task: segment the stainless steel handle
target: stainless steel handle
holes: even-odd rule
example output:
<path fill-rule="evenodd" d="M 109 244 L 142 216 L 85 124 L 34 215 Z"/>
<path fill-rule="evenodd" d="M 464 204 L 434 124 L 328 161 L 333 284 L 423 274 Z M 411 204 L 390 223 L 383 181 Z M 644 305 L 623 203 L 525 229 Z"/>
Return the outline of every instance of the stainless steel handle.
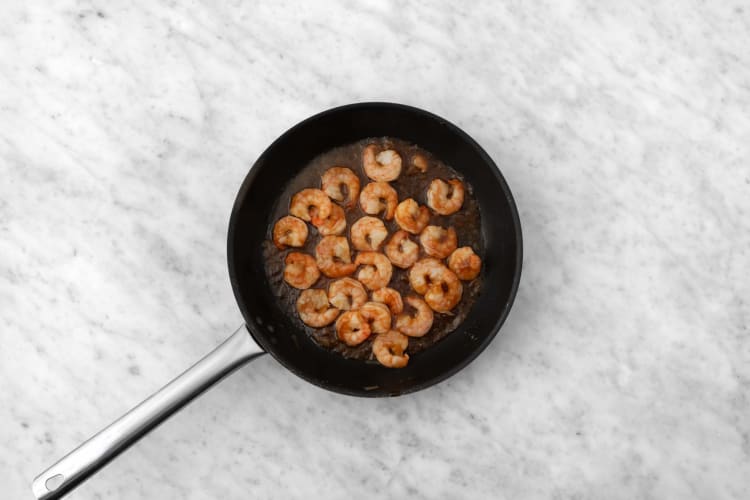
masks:
<path fill-rule="evenodd" d="M 38 500 L 54 500 L 62 497 L 84 481 L 154 428 L 214 384 L 237 368 L 265 352 L 253 341 L 244 324 L 223 343 L 164 387 L 75 449 L 34 479 L 32 486 L 33 493 Z"/>

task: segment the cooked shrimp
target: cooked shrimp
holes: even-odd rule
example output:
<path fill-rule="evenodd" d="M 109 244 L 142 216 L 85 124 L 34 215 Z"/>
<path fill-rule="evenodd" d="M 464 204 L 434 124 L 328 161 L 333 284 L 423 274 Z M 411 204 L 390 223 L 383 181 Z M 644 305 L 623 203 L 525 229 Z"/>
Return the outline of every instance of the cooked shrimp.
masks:
<path fill-rule="evenodd" d="M 352 224 L 350 233 L 352 242 L 355 248 L 362 251 L 377 251 L 383 242 L 387 237 L 388 233 L 383 221 L 375 217 L 369 216 L 364 216 Z"/>
<path fill-rule="evenodd" d="M 425 301 L 434 311 L 442 313 L 447 313 L 456 306 L 462 297 L 463 286 L 457 276 L 447 268 L 439 281 L 430 285 L 424 296 Z"/>
<path fill-rule="evenodd" d="M 428 163 L 426 158 L 422 154 L 417 154 L 412 157 L 412 165 L 414 168 L 416 170 L 423 173 L 427 171 L 428 167 Z"/>
<path fill-rule="evenodd" d="M 385 220 L 390 220 L 393 218 L 398 202 L 397 192 L 387 182 L 373 182 L 366 185 L 362 191 L 359 198 L 361 208 L 366 214 L 375 215 L 383 211 Z"/>
<path fill-rule="evenodd" d="M 335 235 L 340 234 L 346 229 L 346 219 L 344 209 L 337 205 L 332 203 L 332 209 L 328 217 L 324 219 L 321 219 L 317 217 L 313 218 L 313 223 L 316 227 L 321 235 Z"/>
<path fill-rule="evenodd" d="M 429 222 L 430 213 L 426 206 L 419 206 L 417 202 L 413 199 L 409 198 L 399 203 L 395 211 L 395 221 L 402 229 L 410 233 L 415 234 L 420 233 Z"/>
<path fill-rule="evenodd" d="M 384 250 L 386 255 L 395 266 L 406 269 L 411 266 L 417 261 L 419 253 L 419 245 L 409 238 L 409 234 L 405 231 L 401 230 L 396 232 L 385 246 Z"/>
<path fill-rule="evenodd" d="M 427 204 L 436 212 L 443 215 L 449 215 L 458 211 L 462 206 L 464 199 L 464 187 L 461 181 L 457 179 L 452 179 L 446 182 L 441 179 L 436 179 L 431 182 L 427 192 Z"/>
<path fill-rule="evenodd" d="M 363 153 L 363 167 L 368 177 L 375 181 L 389 182 L 398 178 L 400 174 L 402 166 L 402 161 L 401 157 L 396 151 L 389 149 L 376 153 L 378 146 L 371 144 L 364 148 Z"/>
<path fill-rule="evenodd" d="M 351 169 L 344 167 L 330 167 L 322 176 L 322 190 L 332 199 L 339 202 L 346 208 L 352 208 L 358 199 L 360 191 L 360 179 Z"/>
<path fill-rule="evenodd" d="M 377 302 L 367 302 L 358 310 L 366 322 L 370 324 L 371 332 L 378 333 L 385 333 L 390 329 L 391 323 L 391 314 L 389 308 L 384 304 Z"/>
<path fill-rule="evenodd" d="M 335 327 L 338 338 L 350 346 L 355 346 L 363 342 L 370 336 L 371 332 L 370 324 L 365 320 L 359 311 L 346 311 L 337 319 Z"/>
<path fill-rule="evenodd" d="M 392 276 L 392 265 L 386 256 L 381 253 L 368 251 L 359 253 L 354 261 L 357 266 L 363 266 L 356 277 L 370 290 L 376 290 L 387 286 Z"/>
<path fill-rule="evenodd" d="M 390 368 L 401 368 L 406 366 L 410 356 L 404 352 L 408 348 L 409 338 L 394 329 L 389 331 L 378 335 L 373 342 L 372 351 L 378 361 L 383 365 Z"/>
<path fill-rule="evenodd" d="M 317 328 L 328 325 L 334 321 L 339 314 L 339 310 L 330 306 L 326 292 L 320 289 L 309 289 L 303 291 L 300 295 L 296 304 L 298 312 L 302 321 L 309 326 Z"/>
<path fill-rule="evenodd" d="M 299 252 L 290 252 L 285 259 L 284 279 L 290 286 L 300 289 L 306 289 L 313 285 L 318 279 L 320 275 L 315 259 L 311 256 L 307 254 Z"/>
<path fill-rule="evenodd" d="M 450 227 L 447 229 L 437 226 L 428 226 L 420 233 L 420 241 L 426 253 L 431 256 L 442 259 L 448 257 L 457 247 L 457 236 L 454 228 Z"/>
<path fill-rule="evenodd" d="M 435 311 L 445 313 L 449 312 L 461 300 L 463 288 L 460 281 L 454 272 L 444 266 L 442 262 L 433 258 L 419 260 L 411 269 L 408 276 L 410 284 L 416 292 L 424 295 L 425 302 Z"/>
<path fill-rule="evenodd" d="M 400 314 L 403 310 L 404 305 L 403 304 L 402 298 L 399 292 L 393 288 L 385 287 L 372 292 L 372 300 L 387 305 L 392 314 L 395 315 Z"/>
<path fill-rule="evenodd" d="M 420 260 L 413 265 L 410 270 L 408 276 L 410 284 L 417 293 L 424 295 L 427 291 L 429 286 L 434 283 L 439 283 L 445 272 L 450 272 L 439 259 L 431 258 L 426 258 Z"/>
<path fill-rule="evenodd" d="M 475 279 L 479 274 L 481 267 L 481 260 L 471 247 L 466 246 L 456 249 L 450 256 L 448 260 L 448 267 L 462 280 L 467 281 Z"/>
<path fill-rule="evenodd" d="M 332 305 L 339 309 L 345 310 L 358 309 L 367 302 L 367 293 L 363 285 L 355 279 L 349 278 L 344 278 L 332 282 L 329 286 L 328 291 L 328 299 Z"/>
<path fill-rule="evenodd" d="M 324 275 L 331 278 L 340 278 L 352 274 L 356 269 L 357 265 L 352 262 L 349 245 L 346 237 L 340 236 L 324 236 L 318 244 L 315 251 L 317 266 Z"/>
<path fill-rule="evenodd" d="M 415 296 L 408 296 L 405 300 L 414 309 L 414 314 L 403 313 L 396 318 L 395 329 L 406 335 L 413 337 L 422 337 L 429 331 L 432 326 L 434 317 L 433 311 L 424 300 Z"/>
<path fill-rule="evenodd" d="M 293 215 L 305 221 L 313 221 L 316 219 L 324 220 L 330 215 L 332 208 L 332 202 L 324 192 L 318 189 L 312 189 L 308 188 L 296 193 L 292 198 L 289 211 Z"/>
<path fill-rule="evenodd" d="M 306 223 L 297 217 L 291 216 L 285 216 L 278 220 L 275 225 L 273 231 L 273 242 L 281 251 L 288 246 L 295 247 L 302 247 L 308 236 L 308 229 Z"/>

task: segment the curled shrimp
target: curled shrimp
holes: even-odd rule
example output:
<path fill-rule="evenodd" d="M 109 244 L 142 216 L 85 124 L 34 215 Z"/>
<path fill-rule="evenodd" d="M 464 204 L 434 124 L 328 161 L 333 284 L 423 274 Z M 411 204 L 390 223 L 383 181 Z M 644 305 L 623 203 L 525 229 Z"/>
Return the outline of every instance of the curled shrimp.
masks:
<path fill-rule="evenodd" d="M 375 217 L 369 216 L 364 216 L 352 224 L 350 232 L 352 243 L 357 250 L 366 251 L 377 251 L 383 242 L 387 237 L 388 233 L 383 221 Z"/>
<path fill-rule="evenodd" d="M 360 191 L 360 179 L 351 169 L 344 167 L 331 167 L 321 176 L 322 189 L 330 198 L 341 203 L 345 208 L 352 208 L 358 199 Z"/>
<path fill-rule="evenodd" d="M 330 306 L 326 292 L 320 289 L 309 289 L 303 291 L 298 298 L 296 305 L 300 318 L 306 325 L 317 328 L 328 325 L 334 321 L 339 314 L 339 310 Z"/>
<path fill-rule="evenodd" d="M 305 221 L 311 221 L 315 222 L 316 219 L 323 220 L 327 218 L 330 214 L 332 209 L 332 203 L 326 194 L 322 190 L 309 188 L 302 190 L 294 195 L 290 203 L 290 213 L 295 216 Z"/>
<path fill-rule="evenodd" d="M 434 318 L 433 311 L 427 303 L 419 297 L 414 296 L 410 296 L 405 299 L 414 311 L 413 314 L 404 313 L 397 316 L 395 325 L 395 329 L 406 335 L 413 337 L 422 337 L 429 331 L 432 326 Z"/>
<path fill-rule="evenodd" d="M 396 330 L 389 330 L 388 332 L 379 334 L 373 342 L 372 351 L 376 358 L 383 366 L 391 368 L 404 368 L 408 363 L 409 355 L 404 352 L 408 348 L 409 338 Z"/>
<path fill-rule="evenodd" d="M 377 302 L 367 302 L 358 310 L 366 322 L 370 324 L 371 332 L 378 333 L 385 333 L 391 328 L 391 314 L 389 308 L 384 304 Z"/>
<path fill-rule="evenodd" d="M 337 320 L 335 326 L 337 337 L 349 346 L 355 346 L 365 341 L 370 336 L 371 332 L 370 324 L 365 320 L 359 311 L 345 311 Z"/>
<path fill-rule="evenodd" d="M 395 211 L 398 203 L 398 197 L 395 189 L 385 182 L 373 182 L 366 185 L 362 191 L 359 198 L 361 208 L 366 214 L 375 215 L 383 211 L 385 220 L 391 220 L 394 216 Z"/>
<path fill-rule="evenodd" d="M 419 245 L 409 238 L 409 234 L 405 231 L 401 230 L 396 232 L 385 246 L 384 250 L 386 255 L 394 266 L 405 269 L 410 267 L 417 261 L 419 254 Z"/>
<path fill-rule="evenodd" d="M 463 288 L 458 277 L 439 260 L 432 258 L 426 258 L 415 263 L 410 270 L 408 276 L 410 284 L 415 291 L 423 295 L 426 303 L 436 312 L 447 313 L 461 300 Z"/>
<path fill-rule="evenodd" d="M 414 199 L 410 198 L 399 203 L 395 211 L 395 222 L 404 230 L 413 234 L 418 234 L 426 227 L 429 222 L 430 213 L 426 206 L 420 206 Z"/>
<path fill-rule="evenodd" d="M 377 152 L 378 148 L 375 144 L 370 144 L 363 149 L 363 167 L 367 176 L 374 181 L 388 182 L 397 179 L 401 173 L 402 163 L 401 157 L 396 151 L 389 149 L 383 151 Z"/>
<path fill-rule="evenodd" d="M 434 179 L 431 183 L 427 191 L 427 203 L 434 211 L 442 215 L 449 215 L 458 211 L 461 207 L 464 200 L 464 187 L 462 182 L 457 179 L 452 179 L 447 182 L 441 179 Z"/>
<path fill-rule="evenodd" d="M 381 253 L 376 252 L 366 251 L 358 254 L 355 260 L 355 265 L 359 266 L 363 266 L 356 277 L 370 290 L 376 290 L 387 286 L 392 276 L 392 265 L 386 256 Z"/>
<path fill-rule="evenodd" d="M 457 236 L 454 228 L 450 227 L 446 229 L 439 226 L 427 226 L 420 234 L 420 242 L 427 255 L 441 259 L 449 256 L 457 247 Z"/>
<path fill-rule="evenodd" d="M 424 295 L 427 291 L 430 285 L 434 283 L 439 283 L 442 277 L 445 273 L 450 271 L 440 260 L 433 258 L 426 258 L 420 260 L 413 265 L 410 270 L 408 276 L 411 287 L 418 293 Z"/>
<path fill-rule="evenodd" d="M 446 268 L 445 273 L 441 276 L 439 281 L 434 283 L 429 286 L 424 296 L 425 301 L 434 311 L 442 313 L 448 313 L 458 304 L 462 297 L 463 287 L 458 277 L 453 272 Z"/>
<path fill-rule="evenodd" d="M 332 203 L 332 208 L 328 218 L 322 219 L 315 217 L 313 220 L 313 225 L 315 225 L 321 235 L 335 235 L 340 234 L 346 229 L 346 219 L 344 209 L 337 205 Z"/>
<path fill-rule="evenodd" d="M 349 245 L 346 237 L 340 236 L 324 236 L 316 247 L 316 263 L 321 272 L 326 276 L 332 278 L 340 278 L 351 274 L 355 271 L 357 266 L 352 262 Z"/>
<path fill-rule="evenodd" d="M 457 276 L 461 280 L 467 281 L 475 279 L 478 275 L 481 269 L 481 260 L 471 247 L 467 246 L 456 249 L 451 255 L 448 260 L 448 266 Z"/>
<path fill-rule="evenodd" d="M 273 241 L 277 248 L 282 250 L 288 246 L 295 247 L 303 247 L 308 235 L 308 229 L 306 223 L 297 217 L 291 216 L 285 216 L 278 220 L 274 226 L 273 231 Z"/>
<path fill-rule="evenodd" d="M 382 288 L 372 292 L 372 300 L 387 305 L 391 313 L 394 315 L 400 314 L 403 310 L 404 307 L 401 295 L 397 290 L 387 287 Z"/>
<path fill-rule="evenodd" d="M 311 256 L 307 254 L 299 252 L 290 252 L 285 259 L 284 280 L 290 285 L 295 288 L 302 289 L 306 289 L 312 286 L 318 279 L 320 275 L 315 259 Z"/>
<path fill-rule="evenodd" d="M 328 292 L 328 298 L 330 303 L 338 309 L 345 310 L 357 309 L 364 305 L 367 301 L 367 293 L 364 287 L 361 283 L 354 279 L 348 277 L 334 281 L 329 285 Z"/>

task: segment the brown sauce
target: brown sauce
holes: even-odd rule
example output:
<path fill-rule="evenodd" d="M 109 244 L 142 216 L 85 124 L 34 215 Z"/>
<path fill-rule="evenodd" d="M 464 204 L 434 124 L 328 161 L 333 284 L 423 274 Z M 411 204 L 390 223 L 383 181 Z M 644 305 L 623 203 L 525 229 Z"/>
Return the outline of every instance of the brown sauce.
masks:
<path fill-rule="evenodd" d="M 272 291 L 284 311 L 321 346 L 339 353 L 346 357 L 364 360 L 374 360 L 371 350 L 374 335 L 360 345 L 351 347 L 337 339 L 334 324 L 321 328 L 313 328 L 306 325 L 300 320 L 296 308 L 296 302 L 301 291 L 290 286 L 283 279 L 285 257 L 291 251 L 302 251 L 315 257 L 315 248 L 321 238 L 315 227 L 308 223 L 309 235 L 304 247 L 279 250 L 272 242 L 271 231 L 276 221 L 287 214 L 291 197 L 300 190 L 307 188 L 320 188 L 322 174 L 331 166 L 344 166 L 350 168 L 359 176 L 362 188 L 370 182 L 362 168 L 362 150 L 367 144 L 378 143 L 399 153 L 403 161 L 401 176 L 390 183 L 397 191 L 399 201 L 412 197 L 421 205 L 427 205 L 426 190 L 432 180 L 436 178 L 448 179 L 457 178 L 464 182 L 465 196 L 462 208 L 452 215 L 444 216 L 431 212 L 430 225 L 455 228 L 458 238 L 458 247 L 471 246 L 484 262 L 484 244 L 481 234 L 480 210 L 471 187 L 459 173 L 423 149 L 399 139 L 386 138 L 367 139 L 333 149 L 311 160 L 299 175 L 287 184 L 272 212 L 264 248 L 267 275 Z M 435 313 L 433 326 L 427 334 L 420 338 L 409 338 L 408 353 L 413 354 L 431 346 L 453 331 L 465 318 L 481 291 L 481 276 L 469 282 L 463 282 L 463 296 L 458 305 L 448 314 Z M 407 271 L 394 266 L 390 287 L 400 292 L 404 298 L 410 295 L 417 295 L 408 283 Z M 352 223 L 366 215 L 357 203 L 355 207 L 346 211 L 347 228 L 342 235 L 348 236 Z M 415 168 L 410 161 L 418 154 L 428 159 L 428 168 L 424 173 Z M 311 288 L 327 289 L 332 279 L 321 274 L 320 278 Z M 399 230 L 398 225 L 393 220 L 384 221 L 390 235 Z M 426 257 L 420 245 L 420 258 Z M 352 258 L 357 253 L 352 246 Z"/>

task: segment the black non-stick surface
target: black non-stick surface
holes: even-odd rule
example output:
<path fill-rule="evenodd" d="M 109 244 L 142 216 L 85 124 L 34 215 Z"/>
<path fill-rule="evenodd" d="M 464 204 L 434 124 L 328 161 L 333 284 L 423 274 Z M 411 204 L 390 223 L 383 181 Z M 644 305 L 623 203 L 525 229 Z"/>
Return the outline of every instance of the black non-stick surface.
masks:
<path fill-rule="evenodd" d="M 228 242 L 228 260 L 230 277 L 235 295 L 248 327 L 255 340 L 286 368 L 308 381 L 330 390 L 358 396 L 386 396 L 407 393 L 432 385 L 455 373 L 477 356 L 494 337 L 508 314 L 520 280 L 522 253 L 520 222 L 510 190 L 492 160 L 469 136 L 440 117 L 412 107 L 387 103 L 362 103 L 335 108 L 305 120 L 282 135 L 256 161 L 240 189 L 230 219 Z M 395 370 L 345 357 L 319 346 L 280 305 L 273 292 L 265 271 L 264 246 L 273 209 L 289 181 L 297 176 L 312 159 L 331 149 L 367 138 L 384 136 L 397 137 L 422 147 L 453 167 L 471 184 L 482 215 L 481 234 L 486 247 L 481 277 L 483 290 L 464 320 L 455 331 L 433 346 L 413 355 L 407 367 Z"/>
<path fill-rule="evenodd" d="M 292 251 L 303 251 L 312 255 L 321 237 L 312 225 L 308 225 L 310 232 L 304 247 L 278 250 L 271 240 L 271 233 L 274 222 L 288 214 L 291 197 L 302 189 L 310 187 L 320 188 L 320 177 L 331 166 L 345 166 L 351 169 L 359 176 L 362 188 L 369 182 L 362 167 L 362 150 L 367 144 L 375 143 L 397 151 L 402 157 L 404 166 L 398 179 L 390 183 L 399 194 L 399 201 L 412 197 L 422 205 L 426 205 L 426 189 L 434 178 L 448 179 L 457 178 L 463 181 L 465 186 L 465 201 L 460 211 L 448 216 L 431 213 L 430 224 L 456 228 L 459 246 L 471 246 L 480 257 L 484 257 L 484 246 L 481 235 L 481 223 L 479 206 L 473 194 L 473 187 L 457 172 L 438 158 L 418 146 L 396 138 L 368 138 L 351 144 L 337 147 L 312 159 L 297 176 L 289 181 L 272 212 L 268 225 L 267 240 L 263 246 L 268 280 L 272 291 L 279 303 L 296 322 L 298 327 L 304 329 L 320 345 L 337 352 L 346 357 L 375 362 L 371 351 L 372 337 L 358 346 L 348 346 L 337 338 L 333 324 L 322 328 L 310 328 L 300 321 L 296 309 L 296 301 L 301 291 L 288 285 L 283 278 L 285 256 Z M 465 319 L 481 290 L 481 277 L 464 283 L 462 301 L 448 314 L 436 313 L 432 329 L 424 337 L 410 338 L 407 352 L 411 355 L 432 345 L 454 330 Z M 410 295 L 416 295 L 409 285 L 407 271 L 394 266 L 392 279 L 389 286 L 399 291 L 404 298 Z M 357 202 L 352 209 L 346 210 L 347 229 L 344 234 L 348 236 L 352 224 L 358 219 L 366 215 Z M 427 159 L 428 171 L 421 172 L 410 164 L 414 155 L 420 155 Z M 322 275 L 312 288 L 326 289 L 331 280 Z M 395 221 L 384 221 L 390 236 L 399 229 Z M 412 236 L 412 241 L 418 241 L 418 237 Z M 420 259 L 427 256 L 421 251 Z"/>

